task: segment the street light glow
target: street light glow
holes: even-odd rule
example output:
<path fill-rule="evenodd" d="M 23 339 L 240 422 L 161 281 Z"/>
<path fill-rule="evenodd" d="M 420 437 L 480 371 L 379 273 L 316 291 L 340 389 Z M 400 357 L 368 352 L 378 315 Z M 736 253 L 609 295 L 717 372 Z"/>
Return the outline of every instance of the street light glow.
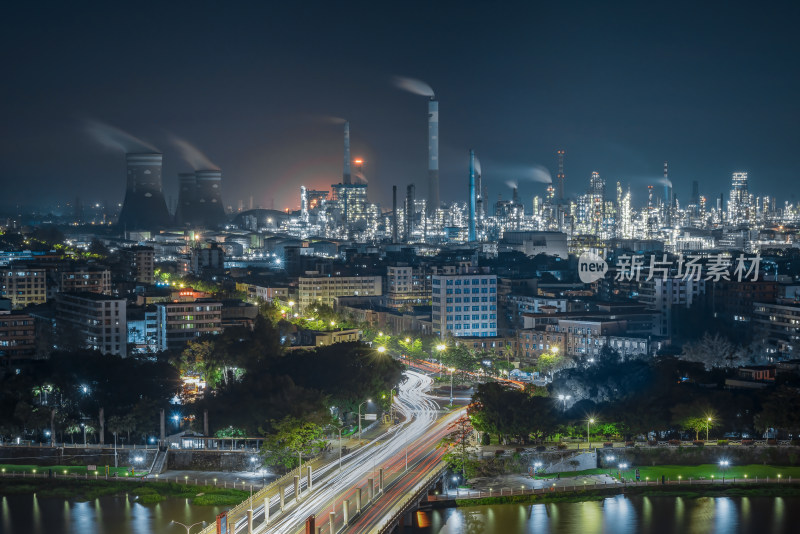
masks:
<path fill-rule="evenodd" d="M 436 347 L 436 349 L 440 351 L 444 351 L 446 349 L 446 345 L 444 344 L 438 344 Z"/>
<path fill-rule="evenodd" d="M 380 346 L 377 348 L 378 352 L 383 353 L 386 351 L 386 347 L 384 346 Z"/>

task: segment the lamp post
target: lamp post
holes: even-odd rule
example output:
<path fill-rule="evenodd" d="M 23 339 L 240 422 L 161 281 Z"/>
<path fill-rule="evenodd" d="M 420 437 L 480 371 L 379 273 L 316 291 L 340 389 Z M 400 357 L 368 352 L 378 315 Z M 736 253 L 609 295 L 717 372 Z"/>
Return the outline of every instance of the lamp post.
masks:
<path fill-rule="evenodd" d="M 436 349 L 439 353 L 443 352 L 447 348 L 445 344 L 441 344 L 436 345 Z M 440 366 L 440 376 L 441 378 L 441 373 L 443 369 L 443 363 L 441 360 L 441 353 L 438 358 Z"/>
<path fill-rule="evenodd" d="M 359 435 L 359 440 L 361 439 L 362 431 L 362 424 L 361 407 L 366 404 L 371 402 L 371 399 L 368 399 L 368 400 L 360 404 L 358 410 L 358 415 Z"/>
<path fill-rule="evenodd" d="M 587 442 L 589 445 L 588 449 L 589 448 L 591 448 L 590 443 L 590 425 L 594 423 L 596 421 L 592 418 L 590 418 L 587 422 Z"/>
<path fill-rule="evenodd" d="M 83 431 L 84 442 L 84 446 L 87 446 L 86 431 L 86 425 L 83 423 L 80 424 L 80 425 Z"/>
<path fill-rule="evenodd" d="M 706 422 L 706 441 L 710 440 L 709 439 L 709 425 L 712 420 L 712 418 L 711 417 L 707 417 Z"/>
<path fill-rule="evenodd" d="M 454 405 L 453 404 L 453 375 L 455 370 L 456 369 L 451 367 L 451 368 L 447 369 L 449 370 L 451 375 L 450 386 L 450 406 Z"/>
<path fill-rule="evenodd" d="M 201 521 L 188 526 L 180 522 L 174 520 L 169 523 L 175 525 L 180 525 L 186 529 L 186 533 L 189 534 L 192 528 L 198 525 L 202 525 L 205 526 L 206 522 L 207 521 Z"/>
<path fill-rule="evenodd" d="M 342 429 L 341 426 L 338 430 L 339 436 L 339 470 L 341 470 L 342 452 Z"/>
<path fill-rule="evenodd" d="M 566 411 L 565 410 L 566 401 L 571 399 L 571 395 L 567 395 L 559 394 L 558 397 L 559 400 L 562 401 L 562 412 Z"/>

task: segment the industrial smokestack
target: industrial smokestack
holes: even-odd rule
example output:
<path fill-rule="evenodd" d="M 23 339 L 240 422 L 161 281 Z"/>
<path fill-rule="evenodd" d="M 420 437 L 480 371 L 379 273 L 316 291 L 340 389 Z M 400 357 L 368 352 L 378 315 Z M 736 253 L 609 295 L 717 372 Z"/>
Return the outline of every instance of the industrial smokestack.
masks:
<path fill-rule="evenodd" d="M 433 213 L 440 207 L 439 188 L 439 106 L 435 96 L 431 96 L 428 105 L 428 145 L 429 159 L 428 163 L 429 185 L 428 201 L 427 206 L 429 215 Z"/>
<path fill-rule="evenodd" d="M 564 199 L 564 185 L 565 179 L 564 166 L 564 162 L 565 150 L 557 150 L 558 160 L 558 172 L 557 176 L 558 188 L 558 196 L 559 204 L 562 204 Z"/>
<path fill-rule="evenodd" d="M 668 177 L 668 162 L 664 161 L 664 206 L 665 226 L 671 226 L 672 198 L 672 192 L 671 183 Z"/>
<path fill-rule="evenodd" d="M 475 157 L 474 150 L 470 149 L 469 153 L 470 157 L 469 172 L 470 172 L 469 181 L 469 242 L 476 242 L 476 230 L 475 226 L 476 214 L 476 199 L 475 180 L 476 176 L 475 165 Z"/>
<path fill-rule="evenodd" d="M 406 232 L 405 235 L 405 241 L 409 243 L 414 229 L 415 207 L 414 205 L 415 189 L 414 183 L 407 186 L 405 213 Z"/>
<path fill-rule="evenodd" d="M 345 121 L 344 126 L 344 160 L 343 177 L 342 184 L 351 184 L 351 165 L 350 142 L 350 126 L 349 121 Z"/>
<path fill-rule="evenodd" d="M 170 216 L 162 190 L 162 163 L 163 155 L 159 153 L 127 153 L 126 157 L 127 165 L 127 187 L 123 206 L 118 221 L 126 230 L 154 230 L 170 225 Z"/>
<path fill-rule="evenodd" d="M 398 229 L 397 206 L 397 188 L 396 184 L 393 188 L 393 216 L 392 239 L 392 243 L 397 243 L 398 235 Z"/>

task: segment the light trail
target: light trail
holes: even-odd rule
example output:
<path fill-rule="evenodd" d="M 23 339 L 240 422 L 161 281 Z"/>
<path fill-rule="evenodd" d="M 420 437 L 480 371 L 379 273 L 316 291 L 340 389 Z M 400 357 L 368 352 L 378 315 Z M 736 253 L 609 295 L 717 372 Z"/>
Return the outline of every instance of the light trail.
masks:
<path fill-rule="evenodd" d="M 342 457 L 342 470 L 336 460 L 312 473 L 312 489 L 310 493 L 305 488 L 305 476 L 301 481 L 301 498 L 299 503 L 294 502 L 294 485 L 285 488 L 285 512 L 279 513 L 279 493 L 270 498 L 270 524 L 265 524 L 263 520 L 263 502 L 254 508 L 254 516 L 261 519 L 254 521 L 254 532 L 291 533 L 304 531 L 306 518 L 313 514 L 317 516 L 318 526 L 329 522 L 328 513 L 335 510 L 336 530 L 342 529 L 342 501 L 349 498 L 353 507 L 355 492 L 366 485 L 368 478 L 373 478 L 377 487 L 379 477 L 378 468 L 384 468 L 384 481 L 394 476 L 394 483 L 405 470 L 406 453 L 408 457 L 409 476 L 415 478 L 424 474 L 429 466 L 425 460 L 437 462 L 444 450 L 435 448 L 445 433 L 446 423 L 442 420 L 438 421 L 440 413 L 439 405 L 425 392 L 432 383 L 432 379 L 415 371 L 405 371 L 406 380 L 399 386 L 395 399 L 395 409 L 405 418 L 404 422 L 393 426 L 366 445 Z M 236 534 L 247 531 L 247 519 L 240 519 L 233 530 Z M 368 506 L 369 493 L 363 492 L 362 510 Z M 448 421 L 456 415 L 451 413 L 444 419 Z M 376 487 L 374 502 L 380 496 Z"/>

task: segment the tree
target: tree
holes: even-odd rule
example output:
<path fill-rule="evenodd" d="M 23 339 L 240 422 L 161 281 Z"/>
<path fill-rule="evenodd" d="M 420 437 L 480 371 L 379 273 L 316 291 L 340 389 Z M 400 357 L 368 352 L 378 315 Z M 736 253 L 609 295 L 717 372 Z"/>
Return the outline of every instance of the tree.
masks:
<path fill-rule="evenodd" d="M 566 363 L 564 356 L 556 352 L 552 353 L 548 352 L 549 353 L 544 353 L 539 356 L 536 367 L 541 374 L 551 374 L 563 368 Z"/>
<path fill-rule="evenodd" d="M 702 363 L 707 371 L 715 368 L 730 367 L 737 367 L 746 363 L 747 359 L 747 350 L 742 350 L 738 349 L 725 337 L 716 332 L 713 336 L 706 332 L 700 340 L 695 342 L 685 344 L 679 359 L 686 361 Z"/>
<path fill-rule="evenodd" d="M 299 455 L 311 455 L 317 453 L 327 445 L 323 427 L 315 423 L 291 417 L 287 417 L 279 422 L 272 421 L 272 431 L 267 435 L 262 448 L 262 455 L 266 465 L 275 466 L 280 466 L 290 469 L 299 464 Z"/>
<path fill-rule="evenodd" d="M 447 434 L 438 446 L 447 447 L 448 451 L 443 458 L 453 471 L 461 472 L 465 479 L 473 477 L 476 471 L 476 461 L 471 457 L 471 453 L 474 447 L 470 445 L 470 440 L 473 435 L 474 431 L 470 417 L 467 415 L 463 415 L 448 425 L 447 430 Z"/>

